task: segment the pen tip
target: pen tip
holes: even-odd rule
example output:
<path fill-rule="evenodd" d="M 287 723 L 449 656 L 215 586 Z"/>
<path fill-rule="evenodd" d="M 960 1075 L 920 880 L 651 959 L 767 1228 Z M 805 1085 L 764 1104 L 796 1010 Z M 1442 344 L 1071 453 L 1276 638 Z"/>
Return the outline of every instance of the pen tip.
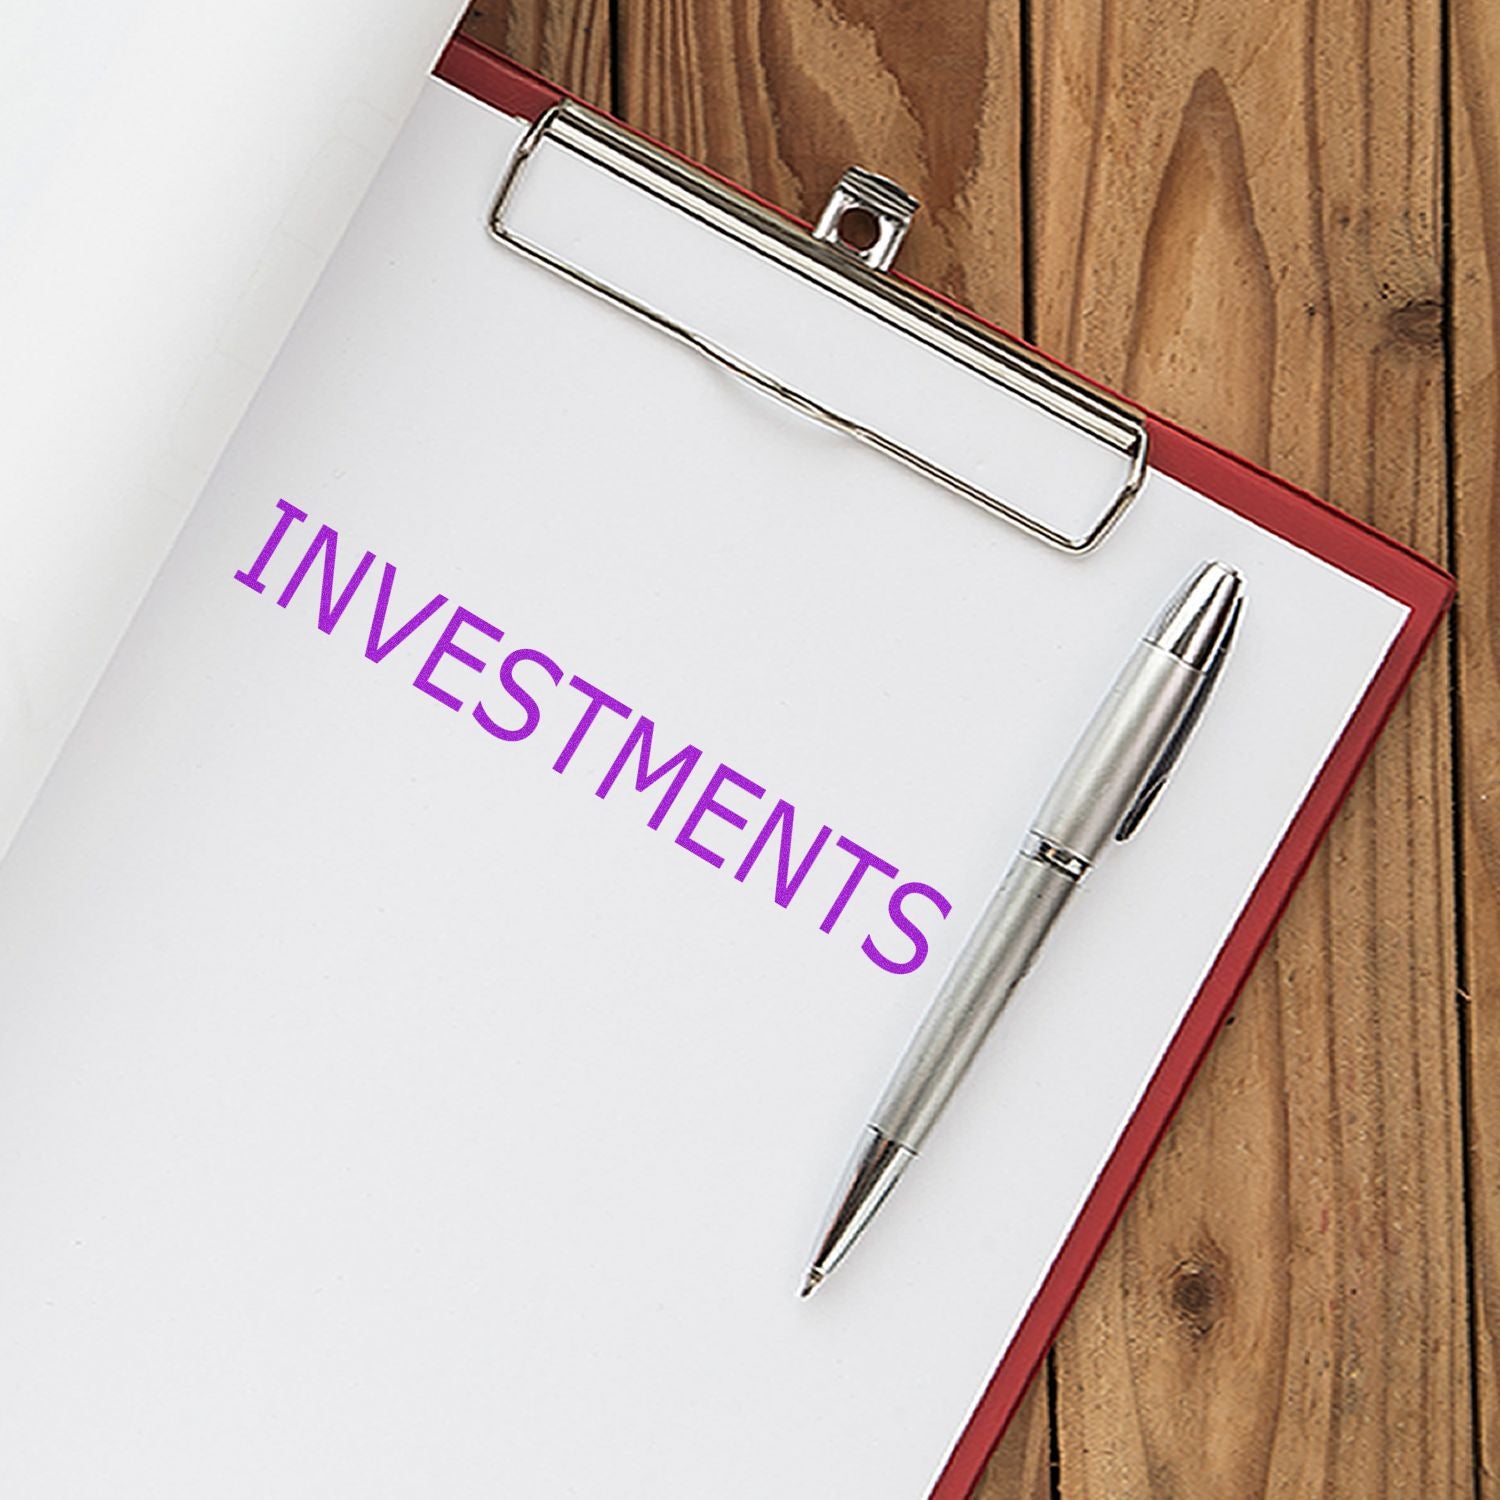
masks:
<path fill-rule="evenodd" d="M 800 1294 L 801 1298 L 806 1298 L 819 1285 L 823 1278 L 823 1273 L 814 1267 L 807 1272 Z"/>

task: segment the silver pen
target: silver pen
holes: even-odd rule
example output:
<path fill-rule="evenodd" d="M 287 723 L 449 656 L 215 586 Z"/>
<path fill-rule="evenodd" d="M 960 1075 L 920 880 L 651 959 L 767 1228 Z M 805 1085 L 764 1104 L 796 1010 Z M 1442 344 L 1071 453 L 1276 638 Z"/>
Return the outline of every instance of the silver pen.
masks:
<path fill-rule="evenodd" d="M 1200 566 L 1173 595 L 1136 647 L 1064 765 L 1002 882 L 953 965 L 877 1105 L 833 1205 L 801 1291 L 805 1298 L 843 1258 L 921 1147 L 1015 988 L 1025 976 L 1069 898 L 1108 841 L 1128 839 L 1155 798 L 1192 731 L 1221 669 L 1238 620 L 1242 599 L 1241 577 L 1220 562 Z"/>

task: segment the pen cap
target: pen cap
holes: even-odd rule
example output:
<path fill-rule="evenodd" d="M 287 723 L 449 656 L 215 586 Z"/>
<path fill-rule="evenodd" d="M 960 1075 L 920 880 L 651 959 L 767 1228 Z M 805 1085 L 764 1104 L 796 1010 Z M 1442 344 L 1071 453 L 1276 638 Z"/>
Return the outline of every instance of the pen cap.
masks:
<path fill-rule="evenodd" d="M 1164 607 L 1144 637 L 1147 642 L 1160 646 L 1196 670 L 1205 671 L 1215 658 L 1234 616 L 1241 592 L 1241 579 L 1235 570 L 1220 562 L 1206 562 L 1186 580 Z"/>
<path fill-rule="evenodd" d="M 1159 784 L 1161 771 L 1175 755 L 1203 702 L 1203 692 L 1237 617 L 1241 583 L 1236 572 L 1216 562 L 1200 567 L 1173 596 L 1132 653 L 1070 755 L 1031 827 L 1042 839 L 1090 865 L 1149 788 Z"/>

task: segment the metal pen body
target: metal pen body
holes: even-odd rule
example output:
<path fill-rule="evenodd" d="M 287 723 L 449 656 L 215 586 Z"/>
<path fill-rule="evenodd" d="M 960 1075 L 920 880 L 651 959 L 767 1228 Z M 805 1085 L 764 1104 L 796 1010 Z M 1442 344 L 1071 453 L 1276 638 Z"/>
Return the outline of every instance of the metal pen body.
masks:
<path fill-rule="evenodd" d="M 902 1175 L 968 1070 L 1013 991 L 1030 969 L 1069 898 L 1108 841 L 1130 837 L 1189 738 L 1221 668 L 1237 623 L 1241 603 L 1239 574 L 1221 563 L 1206 563 L 1174 593 L 1130 656 L 1064 762 L 1021 847 L 945 979 L 879 1101 L 833 1205 L 802 1289 L 805 1296 L 839 1263 Z"/>
<path fill-rule="evenodd" d="M 976 1056 L 1010 994 L 1027 973 L 1076 882 L 1058 869 L 1023 853 L 1016 856 L 970 939 L 955 962 L 871 1115 L 872 1128 L 915 1153 L 918 1149 Z"/>
<path fill-rule="evenodd" d="M 1112 837 L 1140 788 L 1141 770 L 1160 757 L 1202 675 L 1161 647 L 1142 641 L 1077 743 L 1033 822 L 1031 832 L 946 977 L 871 1116 L 871 1127 L 915 1153 L 919 1148 L 983 1044 L 1010 995 L 1026 975 L 1062 909 L 1105 842 Z"/>

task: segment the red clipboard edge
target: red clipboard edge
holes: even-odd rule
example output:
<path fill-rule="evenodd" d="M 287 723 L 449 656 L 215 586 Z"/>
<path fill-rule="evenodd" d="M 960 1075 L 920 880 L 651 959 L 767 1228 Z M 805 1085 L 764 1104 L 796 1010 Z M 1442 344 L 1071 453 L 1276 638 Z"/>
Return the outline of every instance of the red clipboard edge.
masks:
<path fill-rule="evenodd" d="M 575 96 L 477 42 L 456 33 L 447 43 L 433 66 L 433 75 L 479 100 L 513 116 L 534 120 L 555 104 Z"/>
<path fill-rule="evenodd" d="M 754 202 L 806 229 L 810 224 L 678 150 L 654 139 L 633 125 L 614 116 L 594 102 L 586 101 L 470 38 L 455 33 L 433 66 L 433 76 L 514 117 L 535 121 L 553 104 L 572 99 L 611 119 L 615 124 L 720 182 L 741 197 Z"/>
<path fill-rule="evenodd" d="M 1454 597 L 1454 579 L 1435 565 L 1369 526 L 1224 450 L 1148 413 L 1153 466 L 1407 605 L 1409 613 L 1231 930 L 979 1402 L 930 1495 L 930 1500 L 966 1500 L 1083 1285 L 1248 976 Z"/>
<path fill-rule="evenodd" d="M 929 1500 L 967 1500 L 1157 1146 L 1236 997 L 1453 598 L 1455 582 L 1445 571 L 1367 524 L 1168 420 L 1146 413 L 1152 466 L 1408 606 L 1409 614 L 1237 920 L 1179 1027 L 931 1491 Z M 436 77 L 507 113 L 530 119 L 572 95 L 476 42 L 455 35 L 433 67 Z M 737 191 L 764 204 L 764 200 L 714 173 Z"/>

